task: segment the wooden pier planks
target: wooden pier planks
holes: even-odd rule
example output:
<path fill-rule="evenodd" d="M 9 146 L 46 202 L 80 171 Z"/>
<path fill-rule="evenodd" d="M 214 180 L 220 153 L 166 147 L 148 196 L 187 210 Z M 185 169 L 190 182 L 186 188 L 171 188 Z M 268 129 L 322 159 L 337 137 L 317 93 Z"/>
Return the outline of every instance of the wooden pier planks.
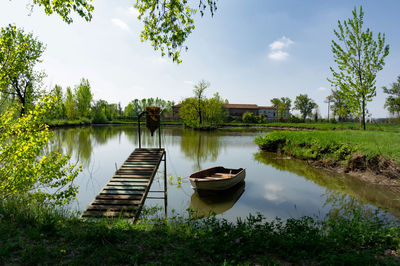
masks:
<path fill-rule="evenodd" d="M 123 164 L 115 173 L 108 183 L 107 183 L 82 215 L 82 217 L 123 217 L 134 218 L 134 222 L 139 216 L 156 173 L 165 153 L 165 149 L 147 149 L 143 148 L 134 150 Z"/>

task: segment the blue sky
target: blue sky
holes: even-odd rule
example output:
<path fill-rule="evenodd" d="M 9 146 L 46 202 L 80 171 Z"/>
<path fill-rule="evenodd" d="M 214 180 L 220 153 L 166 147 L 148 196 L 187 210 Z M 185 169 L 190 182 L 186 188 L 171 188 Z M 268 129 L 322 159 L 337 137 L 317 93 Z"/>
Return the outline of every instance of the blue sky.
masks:
<path fill-rule="evenodd" d="M 210 81 L 211 86 L 205 93 L 210 96 L 217 92 L 231 103 L 243 103 L 263 105 L 270 105 L 270 99 L 277 97 L 288 97 L 294 100 L 297 95 L 306 93 L 318 103 L 322 116 L 327 117 L 327 107 L 324 100 L 331 90 L 327 78 L 331 76 L 329 67 L 334 65 L 330 44 L 334 36 L 333 31 L 337 26 L 337 21 L 349 18 L 354 7 L 362 4 L 365 14 L 365 26 L 370 28 L 375 35 L 379 32 L 386 33 L 386 41 L 390 46 L 390 52 L 383 70 L 377 76 L 377 96 L 367 106 L 373 117 L 385 117 L 389 114 L 383 107 L 386 96 L 382 91 L 382 86 L 389 86 L 400 74 L 400 35 L 398 30 L 400 1 L 375 1 L 331 0 L 327 1 L 295 0 L 219 0 L 217 13 L 211 18 L 207 13 L 202 19 L 199 15 L 195 18 L 196 28 L 186 44 L 190 49 L 182 54 L 183 64 L 177 65 L 168 58 L 161 58 L 159 52 L 153 50 L 149 43 L 140 42 L 139 35 L 143 25 L 137 18 L 137 12 L 132 7 L 134 0 L 95 0 L 93 18 L 89 23 L 77 17 L 72 25 L 65 24 L 57 15 L 45 16 L 40 7 L 35 7 L 31 16 L 26 8 L 27 0 L 4 1 L 0 1 L 0 27 L 13 23 L 38 37 L 47 47 L 40 67 L 48 74 L 44 83 L 48 88 L 58 83 L 64 87 L 77 85 L 82 77 L 89 78 L 96 99 L 104 99 L 110 102 L 120 102 L 124 106 L 133 98 L 158 97 L 177 102 L 193 94 L 193 84 L 202 79 Z"/>

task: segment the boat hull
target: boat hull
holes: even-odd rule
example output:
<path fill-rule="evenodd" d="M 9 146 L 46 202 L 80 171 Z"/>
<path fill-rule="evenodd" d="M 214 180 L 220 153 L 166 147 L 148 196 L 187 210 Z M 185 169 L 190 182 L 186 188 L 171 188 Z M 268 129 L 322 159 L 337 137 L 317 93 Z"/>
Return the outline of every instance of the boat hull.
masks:
<path fill-rule="evenodd" d="M 190 182 L 193 189 L 198 190 L 210 190 L 219 191 L 228 189 L 234 186 L 244 180 L 246 173 L 245 168 L 233 169 L 229 169 L 221 167 L 216 167 L 208 169 L 192 174 L 189 178 Z M 224 178 L 223 175 L 229 173 L 229 171 L 234 172 L 229 178 Z M 221 177 L 210 177 L 214 173 L 218 174 L 222 173 Z"/>

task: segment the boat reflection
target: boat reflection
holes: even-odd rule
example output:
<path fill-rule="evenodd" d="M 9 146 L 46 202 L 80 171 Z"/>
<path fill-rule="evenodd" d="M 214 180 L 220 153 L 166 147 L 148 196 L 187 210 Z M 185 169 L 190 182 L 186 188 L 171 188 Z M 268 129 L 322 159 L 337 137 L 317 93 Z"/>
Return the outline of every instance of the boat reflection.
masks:
<path fill-rule="evenodd" d="M 211 191 L 207 192 L 203 190 L 199 196 L 199 192 L 194 192 L 191 197 L 189 208 L 191 215 L 195 218 L 209 217 L 214 214 L 221 214 L 231 209 L 234 205 L 239 199 L 243 193 L 245 189 L 245 181 L 239 183 L 233 187 L 224 191 Z"/>

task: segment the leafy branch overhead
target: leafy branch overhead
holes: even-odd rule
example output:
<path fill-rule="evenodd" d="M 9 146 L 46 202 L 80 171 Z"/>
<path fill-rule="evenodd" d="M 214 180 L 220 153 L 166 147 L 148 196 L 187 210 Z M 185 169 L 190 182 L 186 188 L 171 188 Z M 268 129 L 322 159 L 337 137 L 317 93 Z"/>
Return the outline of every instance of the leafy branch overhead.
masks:
<path fill-rule="evenodd" d="M 93 1 L 91 0 L 51 0 L 53 1 L 45 0 L 32 0 L 31 8 L 32 10 L 34 5 L 43 6 L 46 14 L 49 15 L 56 13 L 61 16 L 64 21 L 69 24 L 73 22 L 71 15 L 71 11 L 78 13 L 78 15 L 85 19 L 86 21 L 90 21 L 92 18 L 92 12 L 94 9 L 93 5 L 89 4 Z"/>
<path fill-rule="evenodd" d="M 162 56 L 168 55 L 174 62 L 181 63 L 180 54 L 181 50 L 183 49 L 187 50 L 189 48 L 183 44 L 195 28 L 193 16 L 199 11 L 202 17 L 208 6 L 212 17 L 217 8 L 215 0 L 199 0 L 199 4 L 197 8 L 191 6 L 187 0 L 136 0 L 134 6 L 139 12 L 138 19 L 144 21 L 144 30 L 140 33 L 141 41 L 150 41 L 155 50 L 160 50 Z"/>

